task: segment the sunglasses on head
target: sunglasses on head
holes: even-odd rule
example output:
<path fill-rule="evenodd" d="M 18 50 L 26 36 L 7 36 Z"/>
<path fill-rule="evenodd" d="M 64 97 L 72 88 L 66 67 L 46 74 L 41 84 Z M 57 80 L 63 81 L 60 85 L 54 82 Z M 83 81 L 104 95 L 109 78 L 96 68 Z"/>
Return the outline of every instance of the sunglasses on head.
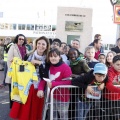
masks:
<path fill-rule="evenodd" d="M 24 42 L 24 39 L 20 38 L 17 40 L 23 40 Z"/>

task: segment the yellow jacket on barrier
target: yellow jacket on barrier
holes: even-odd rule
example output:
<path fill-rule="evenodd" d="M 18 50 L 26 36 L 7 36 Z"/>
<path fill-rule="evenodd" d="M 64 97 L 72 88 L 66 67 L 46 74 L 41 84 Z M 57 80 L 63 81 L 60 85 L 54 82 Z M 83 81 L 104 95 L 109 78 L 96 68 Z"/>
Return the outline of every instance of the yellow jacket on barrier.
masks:
<path fill-rule="evenodd" d="M 8 76 L 12 78 L 11 85 L 11 100 L 17 101 L 22 103 L 24 104 L 26 103 L 29 92 L 29 91 L 31 84 L 32 86 L 33 80 L 38 81 L 38 79 L 36 71 L 34 65 L 27 61 L 22 61 L 20 58 L 14 57 L 13 61 L 8 72 Z"/>

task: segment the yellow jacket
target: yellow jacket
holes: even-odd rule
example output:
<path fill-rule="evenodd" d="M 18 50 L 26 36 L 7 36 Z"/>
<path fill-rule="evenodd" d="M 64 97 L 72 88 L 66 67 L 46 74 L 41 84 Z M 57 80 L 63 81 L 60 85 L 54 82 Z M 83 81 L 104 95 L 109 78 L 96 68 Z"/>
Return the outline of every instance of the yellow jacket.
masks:
<path fill-rule="evenodd" d="M 36 71 L 34 65 L 27 61 L 22 61 L 20 58 L 14 57 L 13 61 L 8 72 L 8 76 L 11 77 L 11 100 L 14 100 L 20 102 L 24 104 L 26 103 L 29 92 L 30 86 L 32 85 L 33 81 L 33 80 L 38 81 L 38 79 Z"/>

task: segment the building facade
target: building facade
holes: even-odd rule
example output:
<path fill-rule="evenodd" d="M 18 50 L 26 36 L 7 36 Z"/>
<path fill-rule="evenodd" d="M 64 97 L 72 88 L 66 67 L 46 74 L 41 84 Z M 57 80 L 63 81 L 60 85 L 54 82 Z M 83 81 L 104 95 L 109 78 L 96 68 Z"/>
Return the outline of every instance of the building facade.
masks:
<path fill-rule="evenodd" d="M 58 7 L 57 14 L 57 22 L 56 37 L 61 39 L 63 41 L 68 43 L 69 44 L 71 43 L 71 39 L 72 40 L 75 38 L 80 40 L 80 51 L 83 52 L 84 52 L 85 47 L 89 45 L 92 40 L 92 9 L 88 8 L 84 8 L 68 7 Z"/>

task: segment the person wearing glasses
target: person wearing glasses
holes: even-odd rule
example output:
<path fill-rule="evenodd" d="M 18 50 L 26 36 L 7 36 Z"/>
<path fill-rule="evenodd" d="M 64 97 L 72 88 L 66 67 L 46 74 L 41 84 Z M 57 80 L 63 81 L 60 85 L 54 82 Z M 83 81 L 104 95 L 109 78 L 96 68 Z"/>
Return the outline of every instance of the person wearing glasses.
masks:
<path fill-rule="evenodd" d="M 9 71 L 9 69 L 14 57 L 17 57 L 23 60 L 24 60 L 24 58 L 27 52 L 27 50 L 25 46 L 26 44 L 26 37 L 22 34 L 18 34 L 15 38 L 13 42 L 14 43 L 10 48 L 8 52 L 7 65 L 8 69 Z M 11 78 L 7 76 L 6 77 L 5 81 L 9 86 L 9 95 L 11 91 Z M 12 107 L 12 103 L 13 103 L 10 99 L 10 109 Z"/>

